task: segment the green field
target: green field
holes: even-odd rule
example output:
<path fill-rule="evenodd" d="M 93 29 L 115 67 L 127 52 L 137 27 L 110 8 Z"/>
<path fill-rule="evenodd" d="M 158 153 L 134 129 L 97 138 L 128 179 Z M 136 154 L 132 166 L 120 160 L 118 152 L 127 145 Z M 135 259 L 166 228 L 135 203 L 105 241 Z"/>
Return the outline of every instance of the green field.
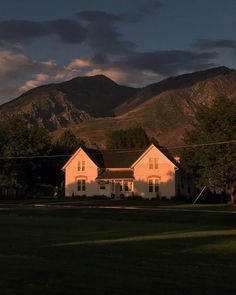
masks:
<path fill-rule="evenodd" d="M 92 294 L 112 295 L 121 294 L 133 295 L 158 294 L 162 295 L 226 294 L 236 294 L 236 213 L 206 212 L 133 210 L 98 208 L 87 208 L 84 202 L 82 207 L 75 203 L 75 206 L 65 206 L 61 205 L 44 207 L 35 207 L 28 204 L 8 205 L 0 205 L 0 226 L 0 295 L 37 294 L 75 295 Z M 222 209 L 227 211 L 229 207 L 221 206 L 215 206 L 218 210 Z M 148 206 L 155 204 L 147 201 Z M 180 208 L 177 204 L 174 208 Z"/>

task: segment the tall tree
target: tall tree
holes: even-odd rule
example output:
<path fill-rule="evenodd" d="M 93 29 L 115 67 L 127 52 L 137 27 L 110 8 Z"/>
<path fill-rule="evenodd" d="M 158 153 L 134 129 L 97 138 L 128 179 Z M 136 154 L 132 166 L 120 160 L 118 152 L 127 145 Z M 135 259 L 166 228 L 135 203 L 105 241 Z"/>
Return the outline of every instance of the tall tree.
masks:
<path fill-rule="evenodd" d="M 41 174 L 42 159 L 36 157 L 49 154 L 51 145 L 51 141 L 46 132 L 42 129 L 31 127 L 27 124 L 25 120 L 20 117 L 15 117 L 7 122 L 2 122 L 0 125 L 0 154 L 2 158 L 1 163 L 1 184 L 5 185 L 22 186 L 28 189 L 32 189 L 36 184 L 40 182 Z"/>
<path fill-rule="evenodd" d="M 85 142 L 80 138 L 75 136 L 70 130 L 67 130 L 58 137 L 56 139 L 53 144 L 53 147 L 54 153 L 69 154 L 71 154 L 75 152 L 79 147 L 84 146 L 85 146 Z"/>
<path fill-rule="evenodd" d="M 79 147 L 83 147 L 85 146 L 85 142 L 80 138 L 75 136 L 70 130 L 65 130 L 60 136 L 55 139 L 52 145 L 51 154 L 54 155 L 58 155 L 58 157 L 52 158 L 51 159 L 47 161 L 46 168 L 49 172 L 47 176 L 47 182 L 56 186 L 60 187 L 63 181 L 64 175 L 61 170 L 61 169 L 71 154 L 73 154 Z"/>
<path fill-rule="evenodd" d="M 196 118 L 192 130 L 186 133 L 184 140 L 187 145 L 201 145 L 190 148 L 187 148 L 182 152 L 181 159 L 182 166 L 190 173 L 196 176 L 198 185 L 207 186 L 208 188 L 225 190 L 230 197 L 233 204 L 236 200 L 236 102 L 226 99 L 218 99 L 213 103 L 212 107 L 206 107 L 199 109 L 196 113 Z"/>
<path fill-rule="evenodd" d="M 150 143 L 150 141 L 145 131 L 142 127 L 134 127 L 136 128 L 123 129 L 117 130 L 110 133 L 108 137 L 107 143 L 107 147 L 110 149 L 123 149 L 140 148 L 147 147 Z"/>

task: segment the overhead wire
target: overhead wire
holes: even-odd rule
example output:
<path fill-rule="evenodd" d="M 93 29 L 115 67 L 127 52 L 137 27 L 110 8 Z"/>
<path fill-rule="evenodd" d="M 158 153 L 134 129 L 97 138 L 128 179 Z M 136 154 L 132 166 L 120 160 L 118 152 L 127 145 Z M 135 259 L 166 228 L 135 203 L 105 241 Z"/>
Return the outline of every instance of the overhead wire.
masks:
<path fill-rule="evenodd" d="M 236 144 L 236 138 L 235 140 L 223 141 L 206 143 L 196 144 L 183 145 L 173 146 L 168 146 L 162 147 L 164 146 L 158 146 L 158 149 L 161 150 L 181 149 L 188 148 L 196 148 L 200 147 L 217 145 L 232 144 Z M 57 158 L 70 157 L 74 154 L 61 154 L 57 155 L 42 155 L 22 156 L 4 156 L 0 157 L 0 160 L 4 160 L 21 159 L 36 159 Z M 123 149 L 119 150 L 102 150 L 105 152 L 119 153 L 136 152 L 143 151 L 144 149 L 145 148 L 139 149 L 133 149 L 127 150 Z M 96 152 L 89 152 L 89 154 L 96 154 Z"/>

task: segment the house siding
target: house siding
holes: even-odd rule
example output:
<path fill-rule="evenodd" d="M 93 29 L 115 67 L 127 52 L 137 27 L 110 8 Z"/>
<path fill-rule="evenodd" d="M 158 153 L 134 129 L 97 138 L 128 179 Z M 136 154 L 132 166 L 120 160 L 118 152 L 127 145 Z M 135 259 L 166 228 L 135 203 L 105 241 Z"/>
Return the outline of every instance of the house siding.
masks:
<path fill-rule="evenodd" d="M 112 197 L 110 196 L 121 197 L 140 196 L 147 199 L 156 198 L 170 198 L 175 196 L 176 185 L 175 176 L 176 165 L 156 147 L 152 144 L 136 161 L 131 167 L 126 167 L 126 172 L 131 171 L 127 177 L 126 173 L 123 177 L 119 173 L 124 173 L 124 168 L 112 168 L 106 167 L 104 178 L 108 176 L 112 179 L 97 179 L 100 174 L 101 177 L 101 169 L 93 161 L 81 147 L 65 165 L 63 168 L 65 172 L 65 196 L 69 197 L 74 196 L 103 196 Z M 124 181 L 131 181 L 132 190 L 124 191 Z M 85 171 L 78 171 L 78 161 L 85 161 Z M 149 163 L 150 159 L 157 159 L 158 166 L 153 165 L 153 169 L 150 169 Z M 78 180 L 82 180 L 80 186 L 85 183 L 85 190 L 78 190 Z M 121 183 L 122 190 L 121 191 L 119 183 Z M 112 172 L 114 175 L 114 180 L 112 176 Z M 103 187 L 99 186 L 104 183 Z"/>
<path fill-rule="evenodd" d="M 96 178 L 98 174 L 98 168 L 82 149 L 81 149 L 77 155 L 74 158 L 68 165 L 65 170 L 65 196 L 69 197 L 74 196 L 79 196 L 83 195 L 92 196 L 97 194 L 98 189 L 98 185 L 96 181 Z M 85 181 L 85 191 L 78 191 L 78 179 L 84 179 Z M 85 170 L 83 171 L 78 171 L 78 161 L 85 161 Z"/>
<path fill-rule="evenodd" d="M 134 186 L 134 194 L 142 196 L 144 198 L 154 198 L 158 197 L 163 198 L 163 197 L 170 198 L 175 196 L 175 165 L 163 154 L 153 145 L 149 152 L 141 158 L 139 162 L 135 165 L 134 170 L 134 179 L 135 177 Z M 149 193 L 149 179 L 159 179 L 159 195 L 154 191 Z M 149 169 L 149 158 L 157 158 L 158 164 L 157 169 Z"/>

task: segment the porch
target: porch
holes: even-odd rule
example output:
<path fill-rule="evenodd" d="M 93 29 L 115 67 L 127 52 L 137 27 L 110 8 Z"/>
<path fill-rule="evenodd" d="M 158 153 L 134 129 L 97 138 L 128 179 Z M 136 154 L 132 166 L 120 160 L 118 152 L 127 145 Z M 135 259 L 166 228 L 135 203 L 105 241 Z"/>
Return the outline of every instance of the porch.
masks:
<path fill-rule="evenodd" d="M 99 194 L 102 195 L 106 195 L 107 197 L 116 198 L 125 198 L 132 197 L 134 194 L 134 182 L 133 171 L 131 170 L 118 170 L 113 171 L 109 170 L 106 170 L 99 174 L 97 178 L 98 183 L 99 187 Z"/>

